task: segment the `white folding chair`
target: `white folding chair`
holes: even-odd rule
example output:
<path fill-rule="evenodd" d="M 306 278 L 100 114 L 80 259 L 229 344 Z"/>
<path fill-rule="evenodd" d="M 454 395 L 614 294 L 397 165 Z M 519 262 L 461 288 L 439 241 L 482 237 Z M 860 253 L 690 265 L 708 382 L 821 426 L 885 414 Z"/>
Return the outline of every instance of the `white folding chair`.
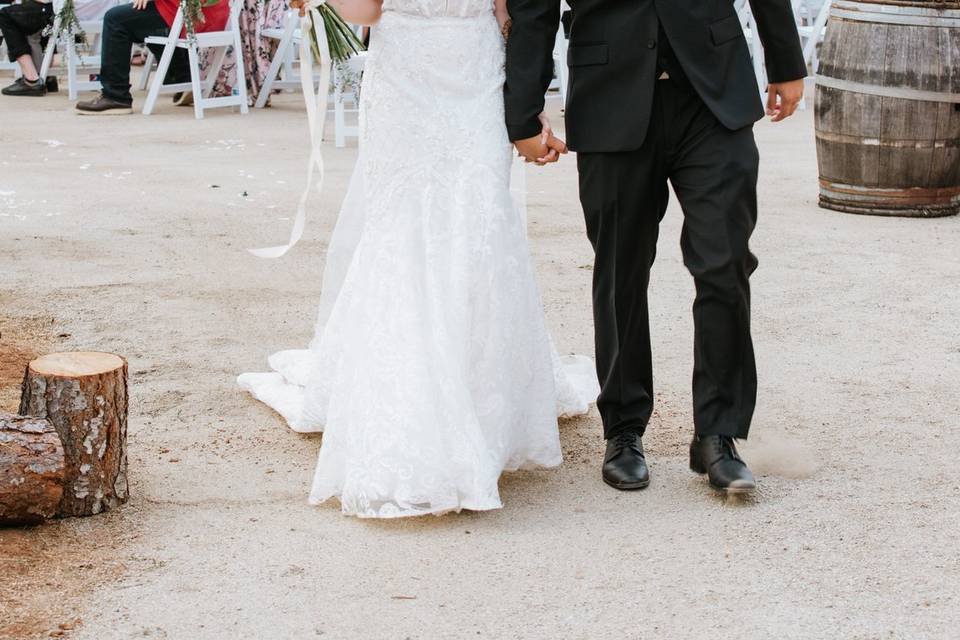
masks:
<path fill-rule="evenodd" d="M 825 38 L 826 24 L 828 20 L 833 0 L 801 0 L 802 4 L 798 13 L 800 19 L 798 23 L 798 29 L 803 45 L 803 53 L 805 62 L 809 65 L 815 74 L 819 65 L 818 48 Z M 801 11 L 805 15 L 800 15 Z"/>
<path fill-rule="evenodd" d="M 244 0 L 230 0 L 230 14 L 224 31 L 212 31 L 196 33 L 194 39 L 180 37 L 183 31 L 184 21 L 182 8 L 178 10 L 168 36 L 146 37 L 145 44 L 165 45 L 143 109 L 144 116 L 152 113 L 159 95 L 189 90 L 193 91 L 195 117 L 202 120 L 204 110 L 219 107 L 238 106 L 244 115 L 248 112 L 245 72 L 240 35 L 239 14 Z M 236 70 L 238 95 L 210 97 L 216 79 L 223 64 L 228 46 L 233 48 L 237 59 Z M 190 83 L 179 83 L 165 84 L 165 78 L 176 48 L 187 49 L 191 79 Z M 202 48 L 211 48 L 217 51 L 208 70 L 206 80 L 202 82 L 198 51 Z M 145 64 L 143 73 L 150 74 L 150 64 Z"/>
<path fill-rule="evenodd" d="M 273 90 L 281 89 L 297 90 L 302 86 L 296 57 L 303 36 L 298 12 L 288 11 L 286 19 L 282 28 L 263 29 L 262 36 L 280 40 L 254 106 L 263 109 Z M 349 90 L 345 90 L 346 83 L 338 65 L 334 65 L 332 75 L 333 91 L 331 99 L 333 104 L 335 145 L 340 148 L 346 146 L 346 137 L 358 137 L 359 127 L 346 125 L 346 114 L 359 112 L 359 99 L 356 87 L 351 86 Z M 366 52 L 359 52 L 344 63 L 345 71 L 354 78 L 359 78 L 362 74 L 366 59 Z M 319 72 L 315 72 L 313 82 L 319 81 Z M 354 27 L 359 37 L 362 28 Z M 347 109 L 347 103 L 351 103 L 351 108 Z"/>
<path fill-rule="evenodd" d="M 256 108 L 264 108 L 273 90 L 280 89 L 296 89 L 300 87 L 300 80 L 294 69 L 296 53 L 299 47 L 299 42 L 302 36 L 299 26 L 300 20 L 298 13 L 292 10 L 287 12 L 283 27 L 262 29 L 261 36 L 280 41 L 269 67 L 255 105 Z M 284 77 L 279 77 L 282 68 Z M 315 80 L 320 77 L 317 73 Z"/>
<path fill-rule="evenodd" d="M 347 126 L 346 121 L 346 113 L 359 114 L 359 100 L 358 89 L 352 82 L 349 86 L 349 90 L 344 90 L 345 84 L 340 68 L 334 65 L 332 80 L 334 87 L 333 97 L 335 146 L 341 148 L 346 147 L 346 137 L 359 137 L 359 125 Z M 366 52 L 359 52 L 344 63 L 346 69 L 353 79 L 358 79 L 362 75 L 366 58 Z M 346 102 L 352 103 L 352 108 L 346 109 Z"/>
<path fill-rule="evenodd" d="M 103 25 L 103 17 L 108 10 L 120 4 L 120 0 L 86 0 L 77 3 L 76 10 L 80 20 L 79 25 L 86 38 L 82 47 L 78 48 L 76 39 L 65 34 L 58 38 L 61 26 L 60 12 L 63 5 L 63 0 L 54 0 L 55 17 L 53 23 L 51 36 L 43 53 L 39 67 L 41 77 L 46 78 L 54 64 L 56 51 L 60 51 L 61 55 L 60 65 L 67 73 L 68 92 L 70 100 L 76 100 L 79 91 L 100 90 L 101 82 L 89 78 L 100 74 Z"/>
<path fill-rule="evenodd" d="M 97 21 L 81 21 L 80 26 L 87 39 L 82 53 L 78 50 L 76 40 L 68 34 L 59 39 L 51 37 L 44 53 L 40 76 L 46 79 L 52 65 L 55 48 L 62 45 L 62 65 L 66 67 L 69 100 L 77 100 L 79 91 L 97 91 L 101 89 L 101 83 L 97 80 L 91 80 L 90 76 L 99 75 L 101 65 L 101 47 L 103 24 L 102 19 Z M 58 32 L 60 24 L 57 17 L 54 26 L 54 33 Z"/>

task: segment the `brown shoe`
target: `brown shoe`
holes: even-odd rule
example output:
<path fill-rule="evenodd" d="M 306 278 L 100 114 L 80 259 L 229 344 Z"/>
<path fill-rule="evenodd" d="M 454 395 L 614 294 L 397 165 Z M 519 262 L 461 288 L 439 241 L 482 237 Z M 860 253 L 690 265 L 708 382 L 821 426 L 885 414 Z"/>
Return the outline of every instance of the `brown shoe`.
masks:
<path fill-rule="evenodd" d="M 77 112 L 81 115 L 123 115 L 132 113 L 132 105 L 124 103 L 109 98 L 100 93 L 95 99 L 84 101 L 79 101 L 76 105 Z"/>

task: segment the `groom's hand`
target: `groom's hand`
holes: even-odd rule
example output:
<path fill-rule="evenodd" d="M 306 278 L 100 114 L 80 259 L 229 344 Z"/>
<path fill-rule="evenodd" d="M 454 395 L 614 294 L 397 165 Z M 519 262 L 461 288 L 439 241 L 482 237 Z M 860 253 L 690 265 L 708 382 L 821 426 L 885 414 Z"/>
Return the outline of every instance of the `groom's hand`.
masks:
<path fill-rule="evenodd" d="M 543 126 L 541 133 L 537 136 L 522 140 L 515 141 L 514 144 L 521 156 L 525 158 L 525 162 L 532 162 L 540 166 L 557 161 L 559 156 L 568 152 L 567 146 L 564 141 L 554 136 L 552 128 L 546 116 L 541 114 L 540 119 Z"/>
<path fill-rule="evenodd" d="M 514 144 L 518 152 L 527 162 L 531 162 L 541 166 L 557 161 L 561 155 L 567 153 L 567 148 L 565 142 L 551 135 L 547 136 L 539 135 L 526 139 L 515 141 Z"/>
<path fill-rule="evenodd" d="M 799 79 L 794 81 L 768 84 L 768 99 L 766 109 L 767 116 L 771 116 L 771 122 L 779 122 L 793 115 L 803 97 L 804 91 L 804 79 Z"/>

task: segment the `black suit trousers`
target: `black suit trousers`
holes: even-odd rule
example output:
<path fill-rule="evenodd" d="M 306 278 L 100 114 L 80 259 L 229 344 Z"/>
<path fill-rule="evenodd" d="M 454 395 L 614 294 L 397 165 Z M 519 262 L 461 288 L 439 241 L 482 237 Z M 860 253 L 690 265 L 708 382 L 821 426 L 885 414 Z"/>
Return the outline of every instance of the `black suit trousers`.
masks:
<path fill-rule="evenodd" d="M 677 80 L 656 80 L 651 118 L 644 145 L 636 151 L 578 153 L 581 198 L 589 238 L 596 253 L 593 287 L 597 366 L 602 389 L 598 402 L 606 439 L 625 431 L 644 432 L 652 412 L 654 398 L 647 290 L 650 271 L 655 257 L 659 223 L 667 209 L 669 180 L 685 216 L 680 241 L 685 264 L 695 281 L 693 402 L 695 430 L 698 435 L 718 434 L 746 438 L 756 402 L 757 375 L 750 329 L 750 292 L 748 278 L 758 265 L 748 243 L 756 222 L 758 155 L 751 127 L 731 131 L 720 124 L 688 82 Z"/>

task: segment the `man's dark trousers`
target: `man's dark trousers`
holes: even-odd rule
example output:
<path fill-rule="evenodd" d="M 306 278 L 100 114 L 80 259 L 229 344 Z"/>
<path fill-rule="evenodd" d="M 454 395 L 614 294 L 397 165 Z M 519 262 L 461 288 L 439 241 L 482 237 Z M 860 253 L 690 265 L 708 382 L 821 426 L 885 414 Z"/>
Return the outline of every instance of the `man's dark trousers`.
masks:
<path fill-rule="evenodd" d="M 104 17 L 101 58 L 101 68 L 100 79 L 104 96 L 121 103 L 132 104 L 133 99 L 130 90 L 131 55 L 133 44 L 142 42 L 149 36 L 169 36 L 170 28 L 156 8 L 155 3 L 151 2 L 144 9 L 138 10 L 130 4 L 117 6 L 107 11 Z M 168 82 L 189 81 L 188 57 L 186 51 L 178 48 L 173 56 L 166 80 Z M 162 47 L 151 45 L 151 49 L 158 58 L 162 52 Z"/>
<path fill-rule="evenodd" d="M 693 405 L 696 435 L 722 434 L 745 439 L 756 403 L 757 376 L 750 330 L 750 292 L 748 278 L 758 264 L 747 245 L 757 219 L 756 187 L 759 158 L 751 126 L 733 131 L 723 126 L 683 77 L 656 80 L 649 128 L 643 146 L 635 151 L 579 153 L 580 194 L 590 240 L 597 254 L 594 272 L 594 310 L 597 365 L 602 389 L 598 402 L 606 439 L 628 430 L 643 433 L 652 412 L 654 396 L 647 288 L 656 250 L 659 223 L 667 209 L 669 180 L 685 215 L 680 241 L 685 264 L 695 280 Z"/>
<path fill-rule="evenodd" d="M 6 39 L 9 61 L 14 62 L 21 56 L 31 54 L 32 50 L 27 37 L 41 31 L 53 21 L 53 8 L 51 3 L 41 3 L 34 0 L 26 0 L 21 4 L 12 4 L 0 10 L 0 44 Z"/>

